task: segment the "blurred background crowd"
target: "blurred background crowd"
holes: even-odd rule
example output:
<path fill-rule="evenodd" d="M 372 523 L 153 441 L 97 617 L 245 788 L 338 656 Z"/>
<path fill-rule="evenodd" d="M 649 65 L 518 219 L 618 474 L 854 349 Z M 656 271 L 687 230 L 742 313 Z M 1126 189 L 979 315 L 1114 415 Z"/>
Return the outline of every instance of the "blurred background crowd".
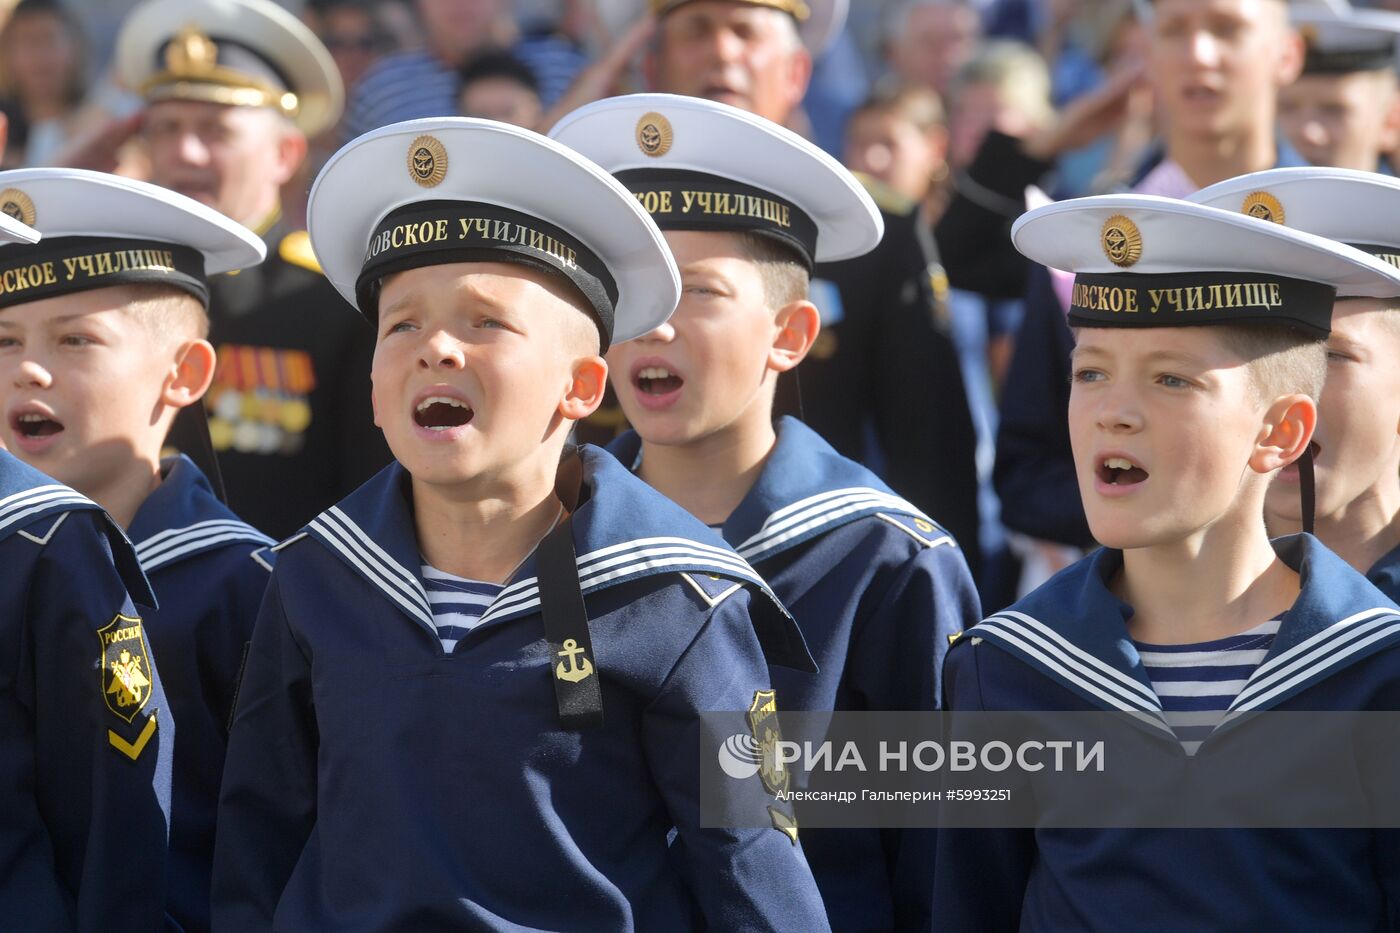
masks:
<path fill-rule="evenodd" d="M 974 472 L 972 517 L 964 522 L 929 509 L 963 538 L 990 612 L 1093 544 L 1080 509 L 1064 432 L 1062 356 L 1069 341 L 1057 277 L 1025 265 L 1009 248 L 1003 230 L 1024 207 L 1027 186 L 1052 198 L 1128 189 L 1175 196 L 1240 172 L 1303 161 L 1388 172 L 1398 149 L 1394 68 L 1325 69 L 1331 85 L 1309 84 L 1302 40 L 1291 59 L 1283 35 L 1228 17 L 1173 48 L 1170 23 L 1151 23 L 1146 0 L 851 0 L 842 29 L 806 51 L 811 70 L 794 77 L 792 52 L 737 33 L 708 41 L 705 63 L 687 59 L 679 43 L 658 57 L 665 30 L 685 27 L 679 16 L 658 24 L 645 0 L 285 0 L 328 48 L 345 86 L 344 115 L 291 155 L 278 142 L 245 151 L 219 126 L 191 133 L 145 121 L 142 98 L 117 78 L 115 37 L 136 0 L 0 0 L 0 107 L 8 127 L 3 167 L 71 164 L 168 182 L 190 194 L 217 186 L 219 208 L 252 227 L 264 205 L 237 206 L 240 178 L 282 173 L 280 213 L 293 225 L 301 223 L 310 181 L 343 142 L 378 126 L 406 118 L 457 114 L 492 118 L 544 130 L 571 108 L 611 93 L 655 89 L 711 96 L 787 123 L 864 177 L 888 218 L 901 218 L 921 246 L 930 298 L 924 308 L 952 352 L 944 359 L 876 360 L 877 367 L 960 369 L 961 392 L 947 393 L 906 380 L 893 399 L 856 402 L 890 407 L 902 433 L 924 433 L 965 449 L 924 449 L 921 459 L 965 458 Z M 972 435 L 964 445 L 936 426 L 970 421 Z M 866 449 L 859 459 L 888 467 L 894 454 Z M 797 86 L 796 108 L 781 98 Z"/>

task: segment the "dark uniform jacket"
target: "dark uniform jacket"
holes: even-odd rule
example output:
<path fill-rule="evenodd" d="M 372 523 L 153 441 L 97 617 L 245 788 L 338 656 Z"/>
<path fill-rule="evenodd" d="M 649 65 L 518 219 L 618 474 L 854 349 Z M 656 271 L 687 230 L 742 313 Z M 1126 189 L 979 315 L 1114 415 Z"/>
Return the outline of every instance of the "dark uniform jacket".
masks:
<path fill-rule="evenodd" d="M 979 601 L 960 548 L 952 536 L 863 467 L 843 457 L 801 422 L 786 417 L 777 422 L 778 441 L 753 487 L 721 529 L 725 539 L 749 561 L 791 611 L 821 671 L 814 674 L 774 666 L 769 673 L 786 710 L 933 710 L 940 697 L 939 671 L 951 637 L 980 619 Z M 801 836 L 834 930 L 912 929 L 927 925 L 933 833 L 926 831 L 807 829 Z M 634 463 L 640 451 L 640 437 L 630 432 L 612 446 L 622 463 Z"/>
<path fill-rule="evenodd" d="M 16 931 L 158 931 L 165 927 L 165 866 L 175 725 L 136 603 L 155 605 L 127 538 L 96 504 L 0 450 L 0 679 L 0 928 Z"/>
<path fill-rule="evenodd" d="M 167 878 L 169 913 L 187 933 L 209 929 L 209 892 L 218 794 L 238 673 L 272 569 L 272 540 L 241 521 L 214 496 L 204 475 L 184 457 L 164 461 L 162 482 L 138 509 L 129 530 L 137 555 L 161 604 L 145 618 L 148 637 L 162 660 L 163 681 L 181 733 L 174 759 L 169 868 Z"/>
<path fill-rule="evenodd" d="M 1400 830 L 1392 829 L 944 829 L 939 832 L 933 916 L 948 930 L 1281 930 L 1374 933 L 1390 928 L 1400 903 Z M 1114 596 L 1107 585 L 1122 563 L 1122 551 L 1103 549 L 1061 572 L 1016 605 L 981 622 L 953 643 L 944 673 L 949 707 L 955 710 L 1114 710 L 1142 714 L 1144 734 L 1153 722 L 1160 726 L 1143 740 L 1164 743 L 1183 756 L 1125 624 L 1133 610 Z M 1272 646 L 1230 707 L 1231 713 L 1271 710 L 1341 710 L 1400 711 L 1400 608 L 1309 534 L 1275 540 L 1275 551 L 1301 578 L 1301 595 L 1283 616 Z M 1364 764 L 1338 757 L 1334 772 L 1339 787 L 1366 787 Z M 1229 718 L 1205 739 L 1196 756 L 1228 751 L 1232 727 Z M 1113 793 L 1127 798 L 1143 791 L 1124 785 Z M 1268 793 L 1268 775 L 1260 775 L 1260 793 Z"/>
<path fill-rule="evenodd" d="M 795 835 L 767 825 L 771 798 L 757 776 L 723 785 L 766 825 L 755 829 L 702 828 L 699 820 L 700 710 L 749 710 L 769 682 L 765 658 L 812 666 L 798 631 L 756 575 L 718 536 L 635 478 L 602 450 L 582 449 L 583 491 L 570 523 L 596 666 L 582 676 L 600 676 L 604 725 L 572 732 L 561 728 L 551 676 L 579 675 L 576 658 L 554 656 L 545 637 L 533 556 L 450 653 L 445 653 L 424 592 L 407 474 L 396 462 L 283 545 L 256 630 L 238 701 L 222 791 L 214 877 L 215 930 L 685 930 L 703 919 L 714 930 L 822 930 L 827 926 L 820 898 Z M 684 877 L 668 860 L 668 832 L 674 828 L 693 857 L 694 870 Z"/>
<path fill-rule="evenodd" d="M 816 267 L 812 297 L 823 316 L 823 329 L 806 361 L 779 382 L 778 412 L 797 413 L 796 389 L 800 386 L 801 418 L 843 456 L 872 468 L 891 488 L 951 532 L 958 541 L 979 541 L 975 430 L 967 400 L 958 355 L 947 330 L 936 318 L 934 267 L 915 230 L 916 214 L 884 214 L 886 233 L 877 249 L 858 258 Z M 977 547 L 965 553 L 975 574 Z"/>
<path fill-rule="evenodd" d="M 375 335 L 363 317 L 338 294 L 316 267 L 306 235 L 279 222 L 264 234 L 269 256 L 262 265 L 211 280 L 210 339 L 218 353 L 218 366 L 206 401 L 211 436 L 231 508 L 249 523 L 280 540 L 357 487 L 390 460 L 387 448 L 372 418 L 369 375 Z M 188 438 L 172 433 L 172 444 L 187 453 L 198 448 Z"/>

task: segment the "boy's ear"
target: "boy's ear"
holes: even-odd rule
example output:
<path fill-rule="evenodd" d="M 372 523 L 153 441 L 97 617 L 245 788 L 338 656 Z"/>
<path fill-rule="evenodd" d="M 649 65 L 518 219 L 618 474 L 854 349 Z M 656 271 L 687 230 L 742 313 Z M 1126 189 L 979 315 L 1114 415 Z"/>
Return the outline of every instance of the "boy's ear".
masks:
<path fill-rule="evenodd" d="M 176 354 L 172 373 L 163 390 L 162 401 L 173 408 L 184 408 L 199 401 L 210 388 L 216 365 L 216 355 L 213 347 L 207 340 L 197 339 L 182 344 Z"/>
<path fill-rule="evenodd" d="M 1313 399 L 1303 394 L 1293 394 L 1279 397 L 1269 408 L 1253 453 L 1249 459 L 1250 467 L 1257 473 L 1268 474 L 1292 463 L 1302 455 L 1311 441 L 1317 423 L 1317 406 Z"/>
<path fill-rule="evenodd" d="M 602 404 L 607 383 L 608 368 L 606 361 L 600 356 L 580 357 L 574 364 L 571 379 L 560 402 L 558 410 L 561 416 L 568 420 L 579 421 L 591 414 Z"/>
<path fill-rule="evenodd" d="M 1276 83 L 1278 87 L 1283 87 L 1294 82 L 1301 74 L 1306 54 L 1306 46 L 1303 38 L 1297 30 L 1288 29 L 1283 39 L 1276 48 L 1277 57 L 1276 70 Z"/>
<path fill-rule="evenodd" d="M 809 300 L 799 300 L 790 303 L 779 310 L 776 317 L 777 331 L 768 355 L 768 368 L 778 372 L 786 372 L 796 367 L 807 355 L 821 330 L 820 312 Z"/>

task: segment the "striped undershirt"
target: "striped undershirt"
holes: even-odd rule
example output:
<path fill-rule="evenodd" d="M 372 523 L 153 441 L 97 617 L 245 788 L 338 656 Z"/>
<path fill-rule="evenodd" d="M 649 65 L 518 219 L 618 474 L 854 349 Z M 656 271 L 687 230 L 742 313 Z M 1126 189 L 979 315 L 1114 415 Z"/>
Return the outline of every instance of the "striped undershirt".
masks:
<path fill-rule="evenodd" d="M 434 623 L 445 652 L 451 653 L 460 639 L 479 623 L 482 616 L 495 598 L 502 591 L 503 586 L 459 577 L 439 570 L 424 563 L 420 568 L 424 587 L 432 610 Z"/>
<path fill-rule="evenodd" d="M 1151 684 L 1162 704 L 1166 720 L 1178 737 L 1188 755 L 1194 755 L 1202 742 L 1218 724 L 1253 672 L 1265 658 L 1278 631 L 1280 620 L 1274 619 L 1236 635 L 1201 643 L 1177 645 L 1159 645 L 1135 642 Z"/>

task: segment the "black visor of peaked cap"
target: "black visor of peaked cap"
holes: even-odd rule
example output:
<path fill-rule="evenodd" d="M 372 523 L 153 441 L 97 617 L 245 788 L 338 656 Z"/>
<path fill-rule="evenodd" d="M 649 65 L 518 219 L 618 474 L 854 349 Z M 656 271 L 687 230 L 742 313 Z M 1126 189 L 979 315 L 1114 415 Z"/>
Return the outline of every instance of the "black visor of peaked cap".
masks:
<path fill-rule="evenodd" d="M 493 204 L 453 200 L 415 202 L 390 212 L 378 225 L 370 242 L 356 286 L 357 304 L 370 320 L 377 320 L 381 279 L 390 274 L 424 266 L 463 262 L 507 262 L 534 268 L 559 278 L 579 294 L 598 328 L 603 352 L 611 343 L 618 292 L 616 282 L 603 261 L 583 243 L 556 226 L 523 212 Z"/>
<path fill-rule="evenodd" d="M 103 287 L 138 284 L 168 285 L 193 295 L 208 309 L 208 292 L 203 253 L 191 247 L 159 241 L 110 237 L 57 236 L 47 237 L 37 244 L 11 245 L 0 249 L 0 308 Z"/>
<path fill-rule="evenodd" d="M 1302 74 L 1313 75 L 1337 75 L 1368 71 L 1377 71 L 1389 69 L 1395 66 L 1397 61 L 1396 50 L 1393 40 L 1378 43 L 1369 47 L 1340 50 L 1327 50 L 1319 48 L 1312 42 L 1307 43 Z"/>
<path fill-rule="evenodd" d="M 813 268 L 817 239 L 817 225 L 809 215 L 794 204 L 768 191 L 727 178 L 693 170 L 640 168 L 616 172 L 616 178 L 635 195 L 661 229 L 726 232 L 749 232 L 769 238 L 796 252 L 809 271 Z"/>
<path fill-rule="evenodd" d="M 1128 273 L 1082 274 L 1075 276 L 1068 319 L 1072 327 L 1151 327 L 1259 323 L 1283 325 L 1320 338 L 1329 336 L 1335 288 L 1309 281 L 1259 273 L 1203 272 L 1171 274 L 1134 274 Z"/>

